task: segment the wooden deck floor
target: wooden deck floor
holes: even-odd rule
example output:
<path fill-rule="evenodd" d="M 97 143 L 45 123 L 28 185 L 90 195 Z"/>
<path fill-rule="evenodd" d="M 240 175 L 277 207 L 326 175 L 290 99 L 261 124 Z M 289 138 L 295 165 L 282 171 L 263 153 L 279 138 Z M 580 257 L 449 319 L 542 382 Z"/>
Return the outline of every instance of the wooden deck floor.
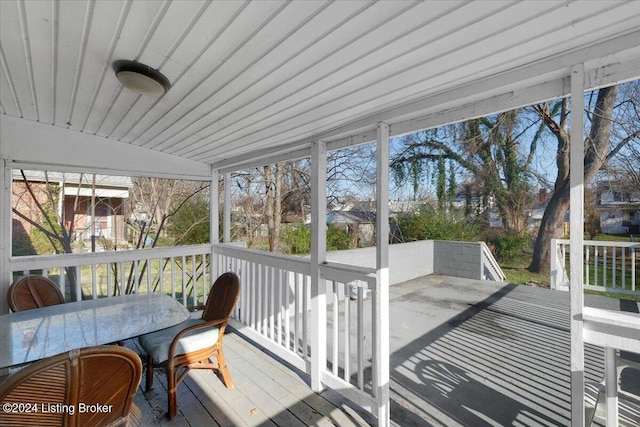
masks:
<path fill-rule="evenodd" d="M 370 415 L 357 412 L 334 392 L 328 391 L 318 394 L 311 392 L 306 375 L 288 367 L 252 343 L 248 342 L 232 330 L 224 339 L 225 353 L 235 387 L 228 390 L 216 375 L 206 370 L 191 371 L 178 390 L 178 415 L 171 420 L 166 419 L 167 406 L 166 377 L 163 369 L 156 369 L 153 389 L 147 393 L 143 392 L 144 378 L 135 400 L 143 414 L 143 426 L 155 425 L 162 426 L 322 426 L 369 426 L 373 420 Z M 135 341 L 129 341 L 126 345 L 142 354 Z"/>
<path fill-rule="evenodd" d="M 528 426 L 570 426 L 570 346 L 568 293 L 530 287 L 452 278 L 444 276 L 427 276 L 390 288 L 391 339 L 390 408 L 392 425 L 406 427 L 439 426 L 515 425 Z M 179 414 L 172 421 L 166 420 L 166 383 L 164 371 L 157 370 L 154 389 L 148 393 L 139 392 L 135 400 L 144 413 L 143 425 L 216 426 L 372 426 L 375 421 L 371 415 L 357 409 L 331 390 L 316 395 L 310 390 L 308 375 L 291 368 L 234 331 L 225 336 L 225 350 L 235 388 L 228 391 L 219 378 L 207 371 L 193 371 L 179 388 Z M 599 382 L 603 373 L 602 349 L 587 345 L 586 358 L 586 380 Z M 585 304 L 616 310 L 640 312 L 640 304 L 587 295 Z M 620 425 L 639 425 L 640 410 L 634 409 L 627 418 L 632 421 Z"/>

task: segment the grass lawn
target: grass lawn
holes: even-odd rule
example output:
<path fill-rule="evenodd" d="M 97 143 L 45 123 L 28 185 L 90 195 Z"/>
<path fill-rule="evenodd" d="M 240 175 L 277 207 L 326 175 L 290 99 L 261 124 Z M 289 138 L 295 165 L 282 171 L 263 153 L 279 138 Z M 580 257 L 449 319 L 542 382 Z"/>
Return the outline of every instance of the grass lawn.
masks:
<path fill-rule="evenodd" d="M 529 272 L 527 268 L 531 262 L 531 257 L 526 254 L 509 260 L 500 261 L 499 264 L 506 276 L 508 282 L 518 284 L 528 284 L 548 288 L 550 285 L 550 277 L 549 273 L 538 274 Z"/>

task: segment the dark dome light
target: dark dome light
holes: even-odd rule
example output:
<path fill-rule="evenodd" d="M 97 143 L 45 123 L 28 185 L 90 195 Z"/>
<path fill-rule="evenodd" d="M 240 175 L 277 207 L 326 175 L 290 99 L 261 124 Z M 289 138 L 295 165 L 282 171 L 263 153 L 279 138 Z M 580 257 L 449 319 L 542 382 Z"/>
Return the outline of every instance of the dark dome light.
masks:
<path fill-rule="evenodd" d="M 113 68 L 117 78 L 125 87 L 135 92 L 146 95 L 159 97 L 165 94 L 171 86 L 170 81 L 162 74 L 157 70 L 151 67 L 135 61 L 127 60 L 117 60 L 113 62 Z"/>

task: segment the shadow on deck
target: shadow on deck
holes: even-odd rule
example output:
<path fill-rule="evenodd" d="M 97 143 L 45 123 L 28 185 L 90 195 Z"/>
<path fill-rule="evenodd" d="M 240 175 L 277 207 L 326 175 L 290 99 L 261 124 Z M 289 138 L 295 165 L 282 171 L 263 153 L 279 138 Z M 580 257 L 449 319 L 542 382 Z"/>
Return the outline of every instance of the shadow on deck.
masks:
<path fill-rule="evenodd" d="M 501 283 L 470 280 L 434 275 L 408 281 L 390 288 L 391 396 L 391 419 L 394 426 L 477 426 L 488 425 L 565 426 L 570 424 L 570 367 L 569 293 Z M 287 365 L 267 351 L 233 331 L 225 337 L 225 352 L 236 387 L 231 390 L 225 388 L 222 381 L 208 371 L 192 371 L 179 389 L 179 414 L 170 423 L 166 418 L 166 382 L 163 372 L 157 370 L 154 390 L 145 394 L 140 391 L 135 399 L 144 413 L 144 425 L 303 426 L 360 426 L 372 424 L 374 419 L 328 389 L 320 395 L 311 392 L 307 375 Z M 586 345 L 586 380 L 600 381 L 603 374 L 603 348 Z M 586 294 L 585 305 L 636 312 L 639 304 Z"/>
<path fill-rule="evenodd" d="M 487 425 L 570 426 L 570 305 L 568 293 L 545 289 L 492 282 L 468 280 L 442 276 L 426 276 L 390 288 L 391 308 L 391 397 L 397 404 L 392 407 L 391 419 L 403 426 L 474 426 Z M 585 349 L 585 380 L 600 381 L 603 375 L 603 348 L 587 345 Z M 638 304 L 586 294 L 584 304 L 614 310 L 638 311 Z M 628 425 L 637 425 L 640 415 Z M 409 412 L 415 417 L 406 418 Z"/>

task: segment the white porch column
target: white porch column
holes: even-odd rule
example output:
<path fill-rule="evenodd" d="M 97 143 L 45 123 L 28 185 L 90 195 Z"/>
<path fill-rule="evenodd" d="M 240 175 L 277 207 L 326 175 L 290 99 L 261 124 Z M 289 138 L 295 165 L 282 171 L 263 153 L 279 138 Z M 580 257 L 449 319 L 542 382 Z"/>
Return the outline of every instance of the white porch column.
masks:
<path fill-rule="evenodd" d="M 326 179 L 327 167 L 326 144 L 321 141 L 317 141 L 312 144 L 311 155 L 311 277 L 311 363 L 310 370 L 312 391 L 320 392 L 324 389 L 321 381 L 323 372 L 326 368 L 326 282 L 321 277 L 320 264 L 326 261 Z"/>
<path fill-rule="evenodd" d="M 230 173 L 224 173 L 224 196 L 223 229 L 223 242 L 228 244 L 231 240 L 230 236 L 231 234 L 231 177 Z"/>
<path fill-rule="evenodd" d="M 571 72 L 571 113 L 570 146 L 570 267 L 571 333 L 571 421 L 573 427 L 583 427 L 585 422 L 584 403 L 584 348 L 582 315 L 584 302 L 583 287 L 584 191 L 584 125 L 583 121 L 584 101 L 584 64 L 579 64 L 572 67 Z"/>
<path fill-rule="evenodd" d="M 214 250 L 213 245 L 219 243 L 219 206 L 218 187 L 219 175 L 218 170 L 212 168 L 211 174 L 210 187 L 210 246 L 211 244 L 210 272 L 211 276 L 210 281 L 211 286 L 215 280 L 219 276 L 217 257 Z"/>
<path fill-rule="evenodd" d="M 376 311 L 375 322 L 374 343 L 376 363 L 373 364 L 376 368 L 374 381 L 375 395 L 378 401 L 378 426 L 386 426 L 390 425 L 389 396 L 389 365 L 390 361 L 389 330 L 389 126 L 384 123 L 379 123 L 377 127 L 376 208 L 376 267 L 377 279 L 374 306 Z"/>
<path fill-rule="evenodd" d="M 12 181 L 11 168 L 7 167 L 8 161 L 4 158 L 0 158 L 0 165 L 2 169 L 0 173 L 0 243 L 0 271 L 0 314 L 5 314 L 9 312 L 8 304 L 5 296 L 12 281 L 12 274 L 10 268 L 10 260 L 12 248 Z"/>

